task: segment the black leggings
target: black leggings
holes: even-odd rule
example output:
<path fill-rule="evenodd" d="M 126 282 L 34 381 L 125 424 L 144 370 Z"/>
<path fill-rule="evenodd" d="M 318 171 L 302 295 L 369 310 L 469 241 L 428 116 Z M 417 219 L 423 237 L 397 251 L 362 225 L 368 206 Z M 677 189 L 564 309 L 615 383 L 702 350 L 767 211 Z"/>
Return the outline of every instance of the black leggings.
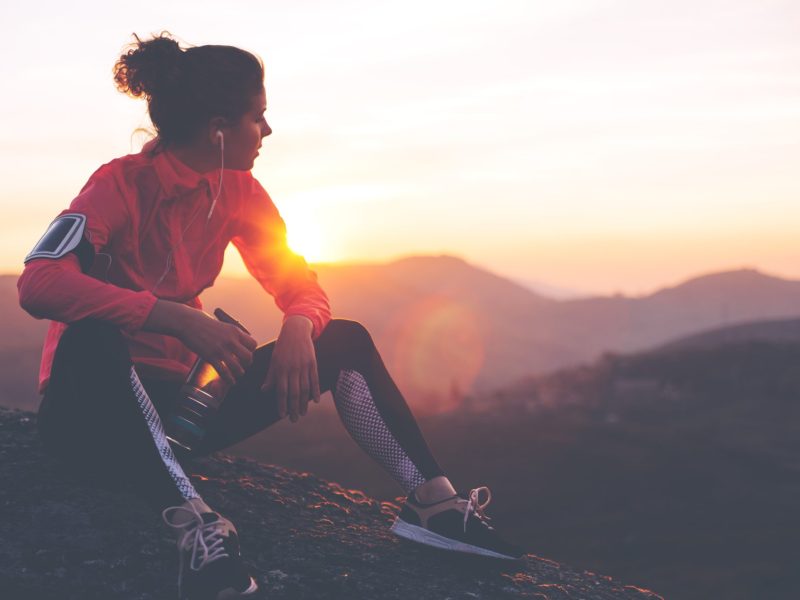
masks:
<path fill-rule="evenodd" d="M 206 437 L 191 455 L 176 455 L 165 439 L 160 416 L 170 412 L 182 382 L 139 379 L 120 331 L 107 323 L 89 319 L 69 325 L 57 347 L 49 383 L 39 411 L 39 429 L 45 448 L 71 475 L 93 484 L 130 487 L 160 510 L 198 496 L 178 460 L 200 456 L 231 446 L 280 420 L 275 393 L 263 394 L 260 389 L 268 370 L 275 342 L 257 348 L 253 362 L 233 388 L 208 427 Z M 366 328 L 354 321 L 332 320 L 315 343 L 321 391 L 331 391 L 341 419 L 357 443 L 389 472 L 406 492 L 443 473 L 433 457 L 408 406 L 387 371 Z"/>

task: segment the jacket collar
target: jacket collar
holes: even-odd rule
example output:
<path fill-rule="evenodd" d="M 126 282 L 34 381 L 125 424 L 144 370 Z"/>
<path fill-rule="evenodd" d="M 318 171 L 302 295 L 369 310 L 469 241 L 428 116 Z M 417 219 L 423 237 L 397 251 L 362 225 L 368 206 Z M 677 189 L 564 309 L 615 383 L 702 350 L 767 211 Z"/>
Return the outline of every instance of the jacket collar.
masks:
<path fill-rule="evenodd" d="M 201 173 L 195 171 L 183 163 L 168 150 L 164 148 L 158 148 L 158 137 L 146 143 L 142 149 L 143 153 L 147 152 L 151 153 L 152 163 L 162 187 L 168 195 L 182 195 L 189 191 L 193 191 L 201 187 L 211 188 L 212 183 L 216 186 L 216 179 L 219 175 L 218 170 Z"/>

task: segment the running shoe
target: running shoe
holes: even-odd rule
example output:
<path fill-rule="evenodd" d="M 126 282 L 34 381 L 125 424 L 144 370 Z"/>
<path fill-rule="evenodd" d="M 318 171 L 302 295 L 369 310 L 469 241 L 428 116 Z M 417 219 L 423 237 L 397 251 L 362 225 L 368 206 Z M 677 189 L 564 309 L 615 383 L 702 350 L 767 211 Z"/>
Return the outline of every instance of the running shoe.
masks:
<path fill-rule="evenodd" d="M 179 563 L 178 588 L 179 600 L 224 600 L 247 597 L 255 594 L 258 589 L 257 584 L 248 572 L 241 558 L 238 537 L 235 527 L 229 520 L 214 512 L 206 512 L 200 513 L 191 507 L 184 506 L 169 507 L 163 511 L 162 516 L 166 524 L 181 531 L 178 539 Z M 185 513 L 181 518 L 175 519 L 181 512 Z M 191 520 L 186 522 L 187 515 Z"/>
<path fill-rule="evenodd" d="M 480 487 L 471 490 L 468 494 L 460 494 L 432 504 L 424 504 L 419 502 L 413 493 L 408 497 L 400 513 L 391 528 L 392 532 L 401 537 L 433 547 L 501 559 L 519 560 L 524 554 L 524 550 L 502 539 L 489 523 L 490 518 L 484 512 L 491 500 L 491 493 L 488 487 Z M 486 500 L 480 500 L 483 494 Z"/>

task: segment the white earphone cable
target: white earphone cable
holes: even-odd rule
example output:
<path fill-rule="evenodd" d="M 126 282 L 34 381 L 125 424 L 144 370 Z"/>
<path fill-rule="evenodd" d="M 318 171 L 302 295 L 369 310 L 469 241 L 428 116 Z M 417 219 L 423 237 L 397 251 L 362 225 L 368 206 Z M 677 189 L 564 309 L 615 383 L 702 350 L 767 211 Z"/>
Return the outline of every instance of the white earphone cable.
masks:
<path fill-rule="evenodd" d="M 207 222 L 209 221 L 213 213 L 216 204 L 222 190 L 223 184 L 224 162 L 224 135 L 222 131 L 218 129 L 217 134 L 220 144 L 220 169 L 217 193 L 214 198 L 207 216 Z"/>
<path fill-rule="evenodd" d="M 200 211 L 199 210 L 194 213 L 192 217 L 181 233 L 178 240 L 171 248 L 167 256 L 164 270 L 162 274 L 154 285 L 150 290 L 151 293 L 155 293 L 155 291 L 167 276 L 173 265 L 173 256 L 176 249 L 182 244 L 185 233 L 193 223 Z M 218 184 L 218 189 L 212 201 L 210 209 L 207 215 L 206 224 L 209 222 L 222 191 L 223 185 L 224 163 L 224 135 L 222 131 L 218 131 L 217 136 L 220 142 L 220 168 Z"/>

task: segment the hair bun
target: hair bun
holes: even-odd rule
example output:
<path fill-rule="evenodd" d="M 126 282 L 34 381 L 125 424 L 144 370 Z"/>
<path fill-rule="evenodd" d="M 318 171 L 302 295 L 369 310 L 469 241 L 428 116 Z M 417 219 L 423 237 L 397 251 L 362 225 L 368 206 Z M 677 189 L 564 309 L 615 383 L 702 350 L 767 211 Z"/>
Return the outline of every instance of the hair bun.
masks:
<path fill-rule="evenodd" d="M 253 109 L 253 102 L 264 93 L 264 70 L 262 61 L 251 53 L 233 46 L 215 45 L 190 46 L 182 45 L 167 32 L 162 33 L 144 41 L 134 34 L 135 41 L 118 59 L 113 70 L 115 83 L 120 92 L 136 97 L 143 97 L 147 100 L 149 116 L 161 144 L 190 144 L 207 129 L 211 118 L 220 117 L 234 124 Z"/>
<path fill-rule="evenodd" d="M 170 33 L 165 31 L 158 36 L 143 42 L 136 34 L 132 34 L 136 40 L 126 52 L 120 56 L 114 67 L 114 80 L 119 91 L 135 97 L 145 96 L 149 98 L 177 85 L 180 77 L 180 63 L 184 52 L 177 41 L 171 37 Z"/>

